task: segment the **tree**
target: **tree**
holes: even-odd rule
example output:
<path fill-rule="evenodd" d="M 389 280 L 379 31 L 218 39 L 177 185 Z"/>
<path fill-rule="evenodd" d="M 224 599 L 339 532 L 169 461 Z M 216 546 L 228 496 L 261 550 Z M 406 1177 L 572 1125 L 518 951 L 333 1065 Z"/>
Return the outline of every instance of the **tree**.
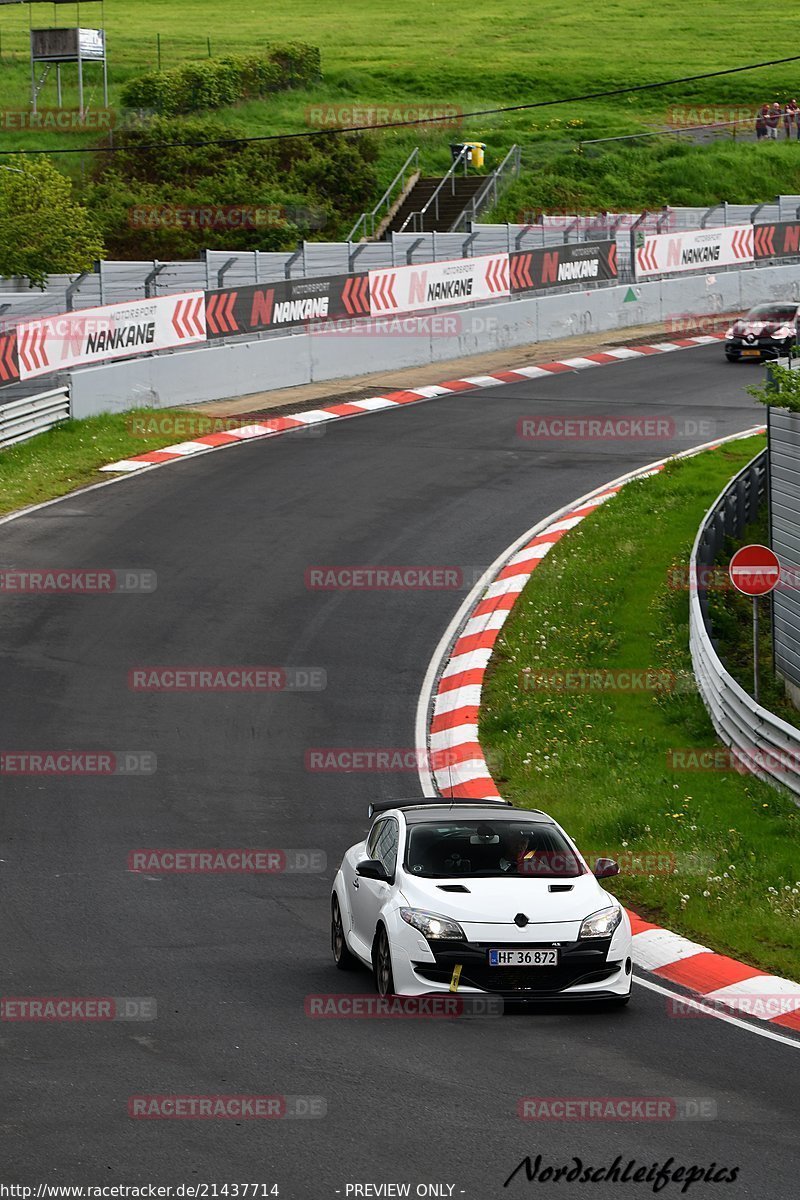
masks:
<path fill-rule="evenodd" d="M 32 286 L 44 287 L 50 273 L 75 273 L 91 269 L 94 262 L 104 255 L 103 241 L 87 210 L 72 198 L 72 183 L 43 156 L 16 155 L 8 157 L 0 170 L 0 275 L 26 277 Z"/>

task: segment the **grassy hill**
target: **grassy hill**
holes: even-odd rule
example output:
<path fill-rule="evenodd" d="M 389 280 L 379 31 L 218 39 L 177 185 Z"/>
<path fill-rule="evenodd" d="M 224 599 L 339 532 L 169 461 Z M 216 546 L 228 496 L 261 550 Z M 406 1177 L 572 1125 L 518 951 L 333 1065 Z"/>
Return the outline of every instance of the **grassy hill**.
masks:
<path fill-rule="evenodd" d="M 742 65 L 792 52 L 794 23 L 789 12 L 773 14 L 767 22 L 757 10 L 739 9 L 733 21 L 729 5 L 712 0 L 702 6 L 681 0 L 667 9 L 622 0 L 602 6 L 541 0 L 537 5 L 511 0 L 493 8 L 468 0 L 457 7 L 442 0 L 408 0 L 401 12 L 363 0 L 348 0 L 347 6 L 297 0 L 288 9 L 278 5 L 220 9 L 212 0 L 136 0 L 130 5 L 106 5 L 112 108 L 126 79 L 156 68 L 158 34 L 163 68 L 213 55 L 257 52 L 269 42 L 306 41 L 322 48 L 323 78 L 317 86 L 224 110 L 214 115 L 235 133 L 290 132 L 309 128 L 309 109 L 322 104 L 340 108 L 344 122 L 353 106 L 455 107 L 459 110 L 528 103 Z M 672 108 L 685 109 L 689 121 L 699 106 L 738 109 L 800 93 L 800 62 L 777 67 L 615 98 L 465 120 L 458 129 L 397 130 L 378 134 L 378 183 L 386 184 L 410 149 L 422 145 L 424 171 L 435 173 L 449 162 L 448 142 L 466 137 L 486 141 L 491 167 L 514 141 L 523 146 L 524 178 L 500 210 L 501 219 L 515 219 L 525 210 L 655 206 L 665 203 L 766 200 L 779 191 L 800 191 L 800 142 L 769 146 L 726 141 L 703 147 L 672 138 L 577 151 L 580 140 L 664 128 Z M 97 133 L 48 133 L 15 129 L 13 112 L 29 107 L 28 6 L 0 7 L 0 101 L 6 114 L 1 148 L 92 146 Z M 91 158 L 76 154 L 55 159 L 80 185 L 91 170 Z M 101 104 L 98 70 L 87 71 L 92 105 Z M 50 6 L 34 5 L 34 22 L 44 27 L 53 22 Z M 42 108 L 55 105 L 55 87 L 51 79 L 39 97 Z M 80 14 L 87 25 L 99 19 L 99 6 L 84 6 Z M 74 19 L 74 8 L 65 5 L 56 12 L 59 25 Z M 65 103 L 77 102 L 73 83 L 65 86 Z M 320 236 L 341 235 L 342 229 L 327 229 Z M 364 196 L 365 207 L 378 197 Z"/>

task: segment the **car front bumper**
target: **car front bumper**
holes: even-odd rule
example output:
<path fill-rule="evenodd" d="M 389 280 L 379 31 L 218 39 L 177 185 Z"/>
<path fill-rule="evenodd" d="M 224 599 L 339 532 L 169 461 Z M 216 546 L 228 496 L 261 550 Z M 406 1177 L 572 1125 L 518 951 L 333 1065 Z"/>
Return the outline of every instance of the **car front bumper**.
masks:
<path fill-rule="evenodd" d="M 460 994 L 478 994 L 498 996 L 508 1001 L 535 1002 L 596 999 L 627 996 L 631 986 L 630 936 L 562 943 L 558 946 L 559 960 L 556 967 L 493 967 L 489 965 L 489 942 L 448 942 L 432 948 L 429 956 L 395 945 L 392 950 L 395 991 L 401 995 L 421 995 L 448 992 L 453 988 Z M 493 939 L 491 949 L 551 949 L 554 943 L 545 942 Z"/>
<path fill-rule="evenodd" d="M 725 339 L 725 354 L 730 359 L 738 358 L 767 359 L 773 360 L 787 355 L 787 347 L 785 342 L 762 336 L 751 343 L 742 338 Z"/>

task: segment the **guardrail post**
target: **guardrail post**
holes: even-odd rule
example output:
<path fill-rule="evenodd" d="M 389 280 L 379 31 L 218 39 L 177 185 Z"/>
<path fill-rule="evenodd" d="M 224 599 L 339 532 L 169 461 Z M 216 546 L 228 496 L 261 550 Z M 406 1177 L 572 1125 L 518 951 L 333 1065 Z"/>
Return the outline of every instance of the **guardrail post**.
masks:
<path fill-rule="evenodd" d="M 466 258 L 472 256 L 470 252 L 471 250 L 472 244 L 478 236 L 478 232 L 476 231 L 469 234 L 462 245 L 462 256 Z"/>
<path fill-rule="evenodd" d="M 284 273 L 287 280 L 292 278 L 291 271 L 292 267 L 294 264 L 301 256 L 304 252 L 302 244 L 287 260 L 284 266 Z"/>
<path fill-rule="evenodd" d="M 406 252 L 406 265 L 413 265 L 413 255 L 417 248 L 423 243 L 424 239 L 420 237 L 415 240 L 410 246 Z"/>
<path fill-rule="evenodd" d="M 259 253 L 258 249 L 253 251 L 254 267 L 254 281 L 257 286 L 260 282 L 260 266 Z"/>
<path fill-rule="evenodd" d="M 91 273 L 85 270 L 72 282 L 69 285 L 66 289 L 65 295 L 66 311 L 71 313 L 74 309 L 74 305 L 73 300 L 75 291 L 79 288 L 84 279 Z"/>
<path fill-rule="evenodd" d="M 224 276 L 237 260 L 237 256 L 233 256 L 228 258 L 222 266 L 217 272 L 217 288 L 221 289 L 224 285 Z"/>
<path fill-rule="evenodd" d="M 348 269 L 349 273 L 354 273 L 354 264 L 357 258 L 367 247 L 368 243 L 364 242 L 356 245 L 354 249 L 351 247 L 348 257 Z"/>
<path fill-rule="evenodd" d="M 166 267 L 167 263 L 160 263 L 158 259 L 153 261 L 153 270 L 145 277 L 144 286 L 145 298 L 154 298 L 157 294 L 157 281 L 160 274 Z"/>

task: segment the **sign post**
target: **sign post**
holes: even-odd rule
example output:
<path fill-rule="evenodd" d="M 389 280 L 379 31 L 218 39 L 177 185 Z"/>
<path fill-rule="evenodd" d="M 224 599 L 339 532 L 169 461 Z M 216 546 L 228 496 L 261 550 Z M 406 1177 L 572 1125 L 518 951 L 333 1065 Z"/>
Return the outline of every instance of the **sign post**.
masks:
<path fill-rule="evenodd" d="M 770 593 L 780 581 L 781 571 L 780 561 L 771 549 L 759 544 L 753 544 L 741 548 L 734 554 L 729 566 L 729 575 L 734 587 L 743 594 L 752 597 L 753 607 L 753 671 L 754 675 L 753 694 L 754 701 L 759 702 L 759 625 L 758 598 Z"/>

